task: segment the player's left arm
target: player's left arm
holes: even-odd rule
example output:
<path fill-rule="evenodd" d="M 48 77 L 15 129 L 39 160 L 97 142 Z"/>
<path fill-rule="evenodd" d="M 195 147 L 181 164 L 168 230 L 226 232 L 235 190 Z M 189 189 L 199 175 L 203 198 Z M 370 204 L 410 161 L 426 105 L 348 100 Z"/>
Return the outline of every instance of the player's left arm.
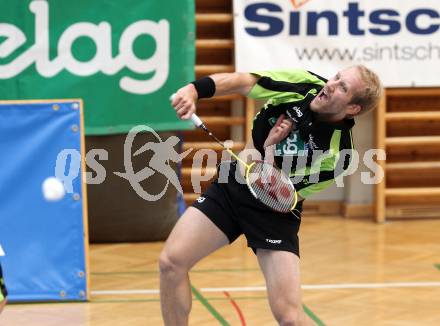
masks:
<path fill-rule="evenodd" d="M 263 145 L 265 149 L 270 146 L 271 146 L 275 145 L 279 143 L 288 136 L 295 126 L 295 124 L 291 119 L 287 117 L 283 114 L 281 114 L 278 118 L 275 124 L 270 131 Z"/>
<path fill-rule="evenodd" d="M 269 163 L 274 165 L 274 158 L 275 146 L 287 137 L 290 133 L 295 127 L 295 122 L 288 118 L 283 114 L 281 114 L 277 121 L 270 131 L 268 136 L 263 146 L 265 151 L 264 160 Z M 304 199 L 300 196 L 298 196 L 298 202 Z"/>
<path fill-rule="evenodd" d="M 275 124 L 270 131 L 265 141 L 263 146 L 265 151 L 265 160 L 272 163 L 274 160 L 274 147 L 289 135 L 294 128 L 296 124 L 289 118 L 288 118 L 282 113 L 278 118 Z"/>
<path fill-rule="evenodd" d="M 287 118 L 282 113 L 277 120 L 275 124 L 270 131 L 263 145 L 264 151 L 265 151 L 264 160 L 272 165 L 274 161 L 274 150 L 276 145 L 288 136 L 292 129 L 294 128 L 295 124 L 291 119 Z M 254 160 L 262 160 L 261 155 L 256 149 L 252 139 L 246 144 L 245 148 L 239 155 L 242 160 L 248 163 Z M 252 156 L 251 160 L 249 160 L 249 156 Z"/>

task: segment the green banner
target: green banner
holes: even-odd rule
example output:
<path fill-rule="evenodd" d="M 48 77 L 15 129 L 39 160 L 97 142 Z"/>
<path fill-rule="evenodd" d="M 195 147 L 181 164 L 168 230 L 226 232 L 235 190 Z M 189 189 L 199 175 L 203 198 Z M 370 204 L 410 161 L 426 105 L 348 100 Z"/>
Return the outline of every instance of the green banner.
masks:
<path fill-rule="evenodd" d="M 0 100 L 23 99 L 83 98 L 85 108 L 85 122 L 87 134 L 104 134 L 125 133 L 135 125 L 145 124 L 158 131 L 190 128 L 190 123 L 178 120 L 170 106 L 169 97 L 177 89 L 194 78 L 195 38 L 194 0 L 151 1 L 139 0 L 110 1 L 104 0 L 48 1 L 40 0 L 1 0 L 0 8 Z"/>

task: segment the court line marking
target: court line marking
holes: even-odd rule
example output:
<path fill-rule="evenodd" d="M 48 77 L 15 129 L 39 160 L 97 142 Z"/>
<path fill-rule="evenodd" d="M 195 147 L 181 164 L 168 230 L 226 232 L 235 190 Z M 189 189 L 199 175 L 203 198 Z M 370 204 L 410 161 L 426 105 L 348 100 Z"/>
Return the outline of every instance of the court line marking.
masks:
<path fill-rule="evenodd" d="M 241 310 L 235 300 L 254 300 L 256 299 L 267 300 L 267 297 L 236 297 L 232 298 L 227 291 L 223 291 L 226 297 L 222 298 L 214 297 L 212 298 L 201 296 L 202 288 L 199 292 L 192 285 L 191 288 L 196 300 L 200 301 L 215 318 L 219 321 L 222 326 L 228 326 L 230 325 L 214 308 L 208 301 L 229 300 L 236 310 L 239 316 L 242 326 L 246 326 L 246 322 Z M 118 290 L 106 291 L 92 291 L 92 295 L 101 294 L 112 294 L 116 295 L 133 294 L 159 294 L 159 290 Z M 96 299 L 92 299 L 91 303 L 113 303 L 136 302 L 159 302 L 159 298 L 155 299 L 137 299 L 115 300 Z M 312 312 L 310 308 L 303 304 L 304 312 L 319 326 L 325 326 L 325 324 L 321 321 L 317 315 Z"/>
<path fill-rule="evenodd" d="M 302 285 L 302 290 L 322 290 L 345 289 L 371 289 L 394 288 L 434 287 L 440 287 L 440 282 L 391 282 L 387 283 L 355 283 L 308 285 Z M 159 294 L 159 289 L 139 289 L 137 290 L 97 290 L 91 291 L 91 295 L 115 295 L 138 294 Z M 220 287 L 200 288 L 199 291 L 204 292 L 255 292 L 266 291 L 266 286 L 261 286 L 259 287 Z"/>
<path fill-rule="evenodd" d="M 303 304 L 303 308 L 306 314 L 315 322 L 317 326 L 325 326 L 325 324 L 320 320 L 318 316 L 313 313 L 310 308 Z"/>
<path fill-rule="evenodd" d="M 222 326 L 230 326 L 230 325 L 224 318 L 208 301 L 195 287 L 191 285 L 191 290 L 194 295 L 205 307 L 211 314 L 215 319 L 217 319 Z"/>
<path fill-rule="evenodd" d="M 91 291 L 91 295 L 116 295 L 135 294 L 160 294 L 159 289 L 146 289 L 142 290 L 93 290 Z"/>
<path fill-rule="evenodd" d="M 160 302 L 160 298 L 153 298 L 149 299 L 145 298 L 137 299 L 132 298 L 126 299 L 97 299 L 93 298 L 90 302 L 91 303 L 114 303 L 135 302 Z M 234 300 L 264 300 L 268 301 L 266 296 L 256 297 L 258 296 L 247 296 L 245 297 L 234 297 Z M 229 300 L 225 297 L 205 297 L 207 300 L 212 301 L 224 301 Z M 196 298 L 194 298 L 194 300 L 199 300 Z"/>
<path fill-rule="evenodd" d="M 229 268 L 225 269 L 192 269 L 189 274 L 198 273 L 217 273 L 222 272 L 220 273 L 231 272 L 258 272 L 262 271 L 258 268 Z M 120 275 L 143 274 L 159 274 L 158 270 L 146 270 L 144 271 L 124 271 L 102 272 L 91 272 L 90 274 L 93 276 L 105 276 Z"/>
<path fill-rule="evenodd" d="M 335 284 L 306 285 L 302 285 L 301 288 L 304 290 L 323 290 L 330 289 L 328 290 L 339 289 L 370 289 L 391 288 L 414 287 L 440 287 L 440 282 L 392 282 L 388 283 L 357 283 Z M 202 288 L 201 291 L 206 292 L 217 292 L 221 291 L 240 292 L 266 291 L 265 285 L 260 287 L 241 287 L 219 288 Z"/>
<path fill-rule="evenodd" d="M 160 302 L 159 297 L 154 299 L 98 299 L 94 299 L 89 303 L 95 304 L 110 303 L 135 303 L 156 302 Z M 326 326 L 306 305 L 303 305 L 304 311 L 309 315 L 312 320 L 314 320 L 317 326 Z M 234 300 L 263 300 L 267 301 L 267 296 L 258 297 L 252 296 L 248 297 L 234 297 Z M 226 297 L 206 297 L 204 298 L 210 301 L 225 301 L 229 299 Z M 196 297 L 195 300 L 199 300 Z"/>
<path fill-rule="evenodd" d="M 230 303 L 232 305 L 240 320 L 241 326 L 246 326 L 246 321 L 244 315 L 239 306 L 229 293 L 230 292 L 224 291 L 223 290 L 223 294 L 226 296 Z"/>

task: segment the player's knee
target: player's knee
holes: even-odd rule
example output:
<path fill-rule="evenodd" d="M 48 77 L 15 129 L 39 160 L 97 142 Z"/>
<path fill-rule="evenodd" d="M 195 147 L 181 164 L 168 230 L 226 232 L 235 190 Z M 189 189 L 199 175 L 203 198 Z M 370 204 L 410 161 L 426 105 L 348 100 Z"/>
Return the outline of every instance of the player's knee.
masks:
<path fill-rule="evenodd" d="M 291 306 L 287 309 L 279 309 L 277 312 L 275 309 L 274 314 L 277 321 L 280 326 L 295 326 L 300 325 L 301 313 L 300 307 L 296 306 Z"/>
<path fill-rule="evenodd" d="M 185 273 L 188 271 L 186 270 L 184 262 L 175 255 L 167 253 L 164 249 L 164 251 L 162 251 L 159 257 L 159 270 L 161 274 L 165 276 L 171 274 L 176 275 L 180 273 Z"/>
<path fill-rule="evenodd" d="M 299 316 L 293 315 L 284 316 L 284 317 L 280 319 L 277 319 L 279 325 L 282 326 L 296 326 L 300 325 L 299 320 Z"/>

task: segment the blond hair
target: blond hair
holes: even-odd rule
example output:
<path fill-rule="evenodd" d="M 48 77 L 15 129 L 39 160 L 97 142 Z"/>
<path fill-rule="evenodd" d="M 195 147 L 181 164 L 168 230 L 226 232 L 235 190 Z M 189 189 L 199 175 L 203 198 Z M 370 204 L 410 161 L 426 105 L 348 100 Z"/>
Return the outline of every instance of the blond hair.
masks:
<path fill-rule="evenodd" d="M 361 91 L 354 94 L 351 103 L 360 105 L 361 109 L 360 114 L 367 112 L 377 107 L 380 99 L 383 93 L 383 87 L 379 78 L 377 74 L 368 68 L 363 65 L 356 65 L 354 66 L 360 74 L 360 77 L 364 84 L 364 88 Z"/>

